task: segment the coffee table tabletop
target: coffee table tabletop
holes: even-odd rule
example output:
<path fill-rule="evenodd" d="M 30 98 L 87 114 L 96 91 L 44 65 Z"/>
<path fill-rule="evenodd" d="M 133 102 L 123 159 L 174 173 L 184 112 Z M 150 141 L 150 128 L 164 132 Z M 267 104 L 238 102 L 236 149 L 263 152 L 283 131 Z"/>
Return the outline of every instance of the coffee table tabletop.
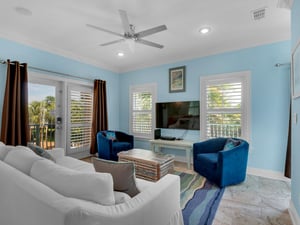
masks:
<path fill-rule="evenodd" d="M 173 170 L 174 156 L 169 154 L 155 153 L 149 150 L 141 149 L 131 149 L 133 150 L 123 151 L 119 153 L 118 152 L 119 161 L 127 161 L 135 163 L 136 177 L 152 181 L 156 181 L 158 180 L 172 170 Z"/>
<path fill-rule="evenodd" d="M 174 156 L 169 154 L 155 153 L 149 150 L 141 149 L 131 149 L 133 150 L 123 151 L 117 154 L 123 158 L 133 158 L 138 159 L 142 161 L 146 161 L 152 163 L 150 162 L 157 164 L 162 164 L 171 160 L 174 160 Z"/>

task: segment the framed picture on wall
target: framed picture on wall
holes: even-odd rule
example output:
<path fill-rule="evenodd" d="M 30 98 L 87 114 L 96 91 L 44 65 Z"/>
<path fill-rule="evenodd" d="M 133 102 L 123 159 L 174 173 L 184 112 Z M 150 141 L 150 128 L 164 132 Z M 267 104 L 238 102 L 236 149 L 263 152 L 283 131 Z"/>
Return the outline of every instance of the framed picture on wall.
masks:
<path fill-rule="evenodd" d="M 175 92 L 184 92 L 185 90 L 185 66 L 180 66 L 182 67 L 170 68 L 169 71 L 169 91 L 170 93 Z"/>
<path fill-rule="evenodd" d="M 293 98 L 297 98 L 300 97 L 300 46 L 300 40 L 299 42 L 294 50 L 292 54 L 292 92 Z"/>

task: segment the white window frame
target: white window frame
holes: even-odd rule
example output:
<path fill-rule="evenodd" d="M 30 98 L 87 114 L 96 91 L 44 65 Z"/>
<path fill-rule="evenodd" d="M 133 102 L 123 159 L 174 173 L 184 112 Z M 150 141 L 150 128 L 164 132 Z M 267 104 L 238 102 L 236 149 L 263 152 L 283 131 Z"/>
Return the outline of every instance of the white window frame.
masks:
<path fill-rule="evenodd" d="M 129 132 L 133 135 L 138 138 L 151 139 L 153 138 L 155 125 L 156 119 L 155 106 L 157 99 L 157 84 L 155 83 L 151 83 L 149 84 L 142 84 L 138 85 L 130 86 L 129 95 L 129 103 L 130 101 L 129 108 Z M 133 105 L 133 101 L 132 94 L 136 92 L 150 92 L 152 95 L 152 107 L 151 112 L 152 116 L 152 120 L 151 127 L 152 125 L 151 133 L 148 134 L 138 133 L 133 132 L 133 125 L 132 127 L 133 121 L 133 108 L 132 110 Z"/>
<path fill-rule="evenodd" d="M 234 82 L 238 81 L 242 83 L 242 101 L 240 113 L 241 113 L 241 138 L 250 141 L 251 127 L 250 129 L 251 119 L 251 104 L 250 85 L 250 81 L 251 71 L 242 71 L 240 72 L 229 73 L 223 74 L 213 75 L 202 77 L 200 77 L 200 124 L 201 122 L 200 139 L 203 140 L 209 139 L 206 135 L 207 119 L 207 115 L 208 109 L 207 111 L 206 90 L 205 86 L 210 85 L 228 83 Z M 236 109 L 232 110 L 236 112 Z"/>

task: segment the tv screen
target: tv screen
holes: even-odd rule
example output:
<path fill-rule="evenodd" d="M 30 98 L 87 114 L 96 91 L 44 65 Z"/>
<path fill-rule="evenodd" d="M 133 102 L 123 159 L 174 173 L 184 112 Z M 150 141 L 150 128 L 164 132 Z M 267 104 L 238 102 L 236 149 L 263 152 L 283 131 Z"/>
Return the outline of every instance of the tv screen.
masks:
<path fill-rule="evenodd" d="M 156 103 L 156 127 L 159 128 L 186 129 L 191 130 L 200 130 L 200 112 L 199 101 L 185 101 L 181 102 L 172 102 Z"/>

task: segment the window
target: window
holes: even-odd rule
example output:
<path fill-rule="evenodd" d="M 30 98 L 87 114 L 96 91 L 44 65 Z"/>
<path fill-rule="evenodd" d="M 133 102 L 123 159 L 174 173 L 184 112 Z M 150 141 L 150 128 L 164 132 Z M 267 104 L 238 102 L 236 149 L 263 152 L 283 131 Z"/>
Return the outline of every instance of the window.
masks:
<path fill-rule="evenodd" d="M 69 85 L 68 92 L 68 120 L 69 118 L 68 127 L 68 142 L 67 144 L 68 154 L 72 154 L 77 153 L 88 151 L 90 149 L 91 135 L 92 114 L 93 106 L 93 91 L 91 87 L 87 87 L 80 85 Z"/>
<path fill-rule="evenodd" d="M 204 77 L 200 79 L 201 95 L 201 108 L 200 106 L 201 114 L 201 137 L 203 140 L 216 137 L 240 137 L 249 140 L 250 132 L 250 96 L 249 92 L 250 88 L 250 72 L 246 71 L 247 72 L 241 72 Z"/>
<path fill-rule="evenodd" d="M 130 131 L 134 136 L 144 138 L 152 138 L 153 134 L 155 118 L 155 112 L 156 92 L 156 84 L 148 84 L 146 85 L 142 85 L 134 86 L 130 87 Z"/>

